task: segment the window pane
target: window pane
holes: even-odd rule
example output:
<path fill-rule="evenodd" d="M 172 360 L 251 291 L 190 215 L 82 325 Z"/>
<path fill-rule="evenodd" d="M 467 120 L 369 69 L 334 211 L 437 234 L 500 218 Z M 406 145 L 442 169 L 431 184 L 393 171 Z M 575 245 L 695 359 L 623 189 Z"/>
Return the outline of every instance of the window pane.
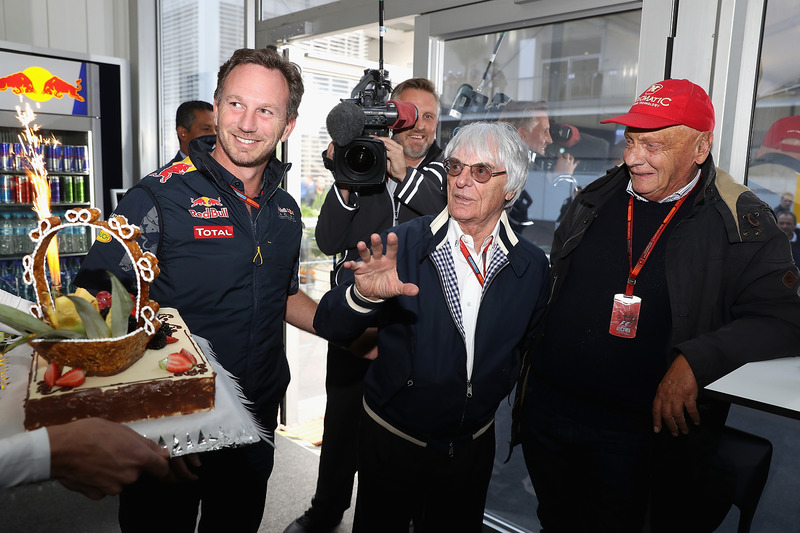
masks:
<path fill-rule="evenodd" d="M 613 125 L 599 125 L 600 120 L 627 111 L 636 94 L 641 11 L 622 13 L 445 42 L 443 102 L 457 108 L 455 113 L 442 117 L 442 139 L 447 140 L 457 126 L 474 119 L 507 119 L 516 101 L 545 102 L 553 142 L 534 157 L 526 186 L 527 199 L 517 207 L 515 217 L 522 234 L 548 252 L 562 208 L 570 203 L 575 186 L 582 187 L 604 174 L 616 161 L 623 128 Z M 503 401 L 496 416 L 497 452 L 486 508 L 486 520 L 502 531 L 540 531 L 536 516 L 536 497 L 525 467 L 521 448 L 517 448 L 507 464 L 511 406 Z M 567 151 L 579 162 L 571 176 L 559 176 L 554 163 L 555 158 Z M 484 96 L 489 108 L 475 106 L 456 118 L 465 93 L 478 102 Z M 489 58 L 497 46 L 495 62 L 488 68 Z M 545 162 L 540 170 L 536 165 L 536 158 Z"/>
<path fill-rule="evenodd" d="M 350 98 L 352 91 L 364 74 L 365 69 L 378 69 L 376 40 L 363 31 L 358 30 L 326 37 L 294 42 L 287 46 L 290 60 L 301 65 L 305 87 L 305 94 L 300 106 L 297 124 L 288 142 L 287 161 L 291 161 L 293 166 L 289 176 L 287 189 L 294 195 L 301 209 L 304 228 L 301 250 L 300 276 L 301 290 L 317 301 L 330 289 L 334 258 L 321 252 L 316 244 L 315 233 L 319 213 L 324 199 L 333 183 L 331 172 L 324 168 L 322 155 L 331 141 L 327 131 L 326 120 L 329 113 L 344 98 Z M 288 354 L 292 368 L 292 386 L 297 386 L 296 394 L 286 399 L 287 424 L 303 423 L 323 416 L 325 411 L 325 360 L 328 344 L 321 338 L 300 331 L 300 346 L 295 354 Z M 393 86 L 412 75 L 410 69 L 385 64 Z"/>
<path fill-rule="evenodd" d="M 600 120 L 627 111 L 635 95 L 638 69 L 638 53 L 641 12 L 637 10 L 605 16 L 577 20 L 449 41 L 445 44 L 443 102 L 459 107 L 459 96 L 472 89 L 487 101 L 488 106 L 459 117 L 442 117 L 442 139 L 447 140 L 454 129 L 466 119 L 508 119 L 510 114 L 520 116 L 507 102 L 528 102 L 545 106 L 553 142 L 545 148 L 531 146 L 533 163 L 522 201 L 515 207 L 517 230 L 548 252 L 562 209 L 570 202 L 576 187 L 582 187 L 605 173 L 614 163 L 622 130 L 614 125 L 599 125 Z M 563 172 L 557 157 L 568 152 L 578 163 L 572 172 Z M 489 67 L 489 58 L 496 47 L 498 52 L 494 61 Z"/>
<path fill-rule="evenodd" d="M 769 0 L 766 13 L 754 113 L 747 185 L 774 209 L 779 217 L 779 224 L 783 227 L 790 239 L 799 240 L 794 229 L 799 212 L 796 198 L 800 195 L 798 175 L 800 171 L 800 82 L 800 64 L 793 49 L 800 38 L 800 5 L 794 0 Z M 800 257 L 796 256 L 795 262 L 799 261 Z M 797 247 L 793 245 L 793 253 Z"/>
<path fill-rule="evenodd" d="M 181 103 L 192 100 L 202 100 L 212 103 L 217 74 L 221 64 L 228 60 L 234 51 L 244 46 L 244 0 L 209 0 L 199 3 L 194 0 L 160 0 L 160 30 L 159 115 L 161 164 L 167 163 L 180 148 L 176 134 L 175 113 Z"/>
<path fill-rule="evenodd" d="M 335 0 L 283 0 L 279 2 L 272 0 L 262 0 L 260 16 L 260 20 L 266 20 L 275 17 L 285 15 L 334 2 Z"/>

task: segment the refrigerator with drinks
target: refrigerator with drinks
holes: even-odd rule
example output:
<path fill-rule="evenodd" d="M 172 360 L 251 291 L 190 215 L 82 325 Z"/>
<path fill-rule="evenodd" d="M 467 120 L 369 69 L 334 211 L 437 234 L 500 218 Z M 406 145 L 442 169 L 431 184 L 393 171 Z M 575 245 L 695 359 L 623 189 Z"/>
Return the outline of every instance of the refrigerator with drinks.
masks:
<path fill-rule="evenodd" d="M 22 282 L 22 258 L 33 251 L 34 243 L 28 234 L 37 227 L 42 210 L 63 219 L 67 210 L 102 205 L 102 182 L 97 170 L 102 168 L 100 148 L 101 112 L 99 89 L 99 66 L 91 62 L 23 53 L 9 50 L 0 50 L 0 288 L 30 300 L 35 300 L 32 288 Z M 63 291 L 72 292 L 71 281 L 90 245 L 93 237 L 86 227 L 71 227 L 58 232 L 58 245 Z M 49 188 L 50 200 L 46 210 L 34 205 L 35 196 L 45 197 L 41 184 Z M 39 180 L 39 188 L 35 189 L 33 180 Z"/>

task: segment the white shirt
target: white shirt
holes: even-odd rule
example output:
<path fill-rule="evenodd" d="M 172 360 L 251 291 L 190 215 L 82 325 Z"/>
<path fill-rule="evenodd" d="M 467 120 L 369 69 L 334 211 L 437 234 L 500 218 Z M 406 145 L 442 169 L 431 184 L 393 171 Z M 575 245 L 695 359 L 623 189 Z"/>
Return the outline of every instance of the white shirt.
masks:
<path fill-rule="evenodd" d="M 0 488 L 5 488 L 24 483 L 28 483 L 48 479 L 50 475 L 50 453 L 49 438 L 46 428 L 41 428 L 34 431 L 20 433 L 11 437 L 0 439 Z M 8 292 L 0 290 L 0 303 L 27 312 L 33 304 Z M 0 323 L 0 331 L 17 334 L 14 329 Z"/>
<path fill-rule="evenodd" d="M 461 250 L 460 243 L 462 239 L 482 274 L 485 275 L 485 265 L 489 264 L 492 256 L 497 247 L 497 234 L 499 226 L 499 220 L 490 236 L 485 239 L 480 248 L 481 252 L 475 252 L 473 248 L 473 240 L 471 236 L 465 234 L 456 221 L 451 218 L 449 222 L 447 240 L 451 248 L 458 284 L 461 306 L 467 356 L 467 378 L 470 380 L 474 363 L 474 339 L 483 288 Z M 485 264 L 481 253 L 487 246 Z"/>
<path fill-rule="evenodd" d="M 50 477 L 50 453 L 49 438 L 46 428 L 40 428 L 33 431 L 26 431 L 7 438 L 0 439 L 0 488 L 7 488 L 21 484 L 45 480 Z"/>
<path fill-rule="evenodd" d="M 699 169 L 694 179 L 684 187 L 661 200 L 657 203 L 673 202 L 678 200 L 691 192 L 695 185 L 699 180 L 701 173 Z M 632 196 L 638 200 L 646 202 L 650 202 L 646 198 L 642 197 L 633 190 L 632 180 L 629 180 L 627 188 L 627 192 Z"/>

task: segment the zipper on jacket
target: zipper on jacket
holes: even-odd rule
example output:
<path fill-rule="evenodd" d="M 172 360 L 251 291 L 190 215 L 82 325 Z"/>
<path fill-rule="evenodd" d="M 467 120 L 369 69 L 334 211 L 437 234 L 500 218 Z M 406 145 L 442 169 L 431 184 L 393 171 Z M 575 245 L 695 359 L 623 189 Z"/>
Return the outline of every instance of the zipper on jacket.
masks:
<path fill-rule="evenodd" d="M 466 393 L 463 410 L 462 409 L 461 425 L 463 426 L 469 401 L 473 396 L 473 385 L 471 381 L 472 372 L 474 368 L 475 360 L 474 353 L 473 356 L 473 369 L 468 369 L 466 386 Z M 501 271 L 509 266 L 510 262 L 506 259 L 506 263 L 500 266 L 493 276 L 488 280 L 481 293 L 480 301 L 482 306 L 483 299 L 490 286 L 494 281 Z M 465 345 L 465 351 L 466 349 L 466 340 L 462 335 Z M 475 343 L 475 339 L 473 336 L 473 346 Z M 476 323 L 476 334 L 477 332 L 477 321 Z"/>
<path fill-rule="evenodd" d="M 258 316 L 259 308 L 259 295 L 257 277 L 258 279 L 258 267 L 263 266 L 263 257 L 261 253 L 257 227 L 257 221 L 262 215 L 272 197 L 278 192 L 280 182 L 284 180 L 290 167 L 284 166 L 281 170 L 281 176 L 276 185 L 262 201 L 262 205 L 258 210 L 255 217 L 252 217 L 248 209 L 246 213 L 247 217 L 250 222 L 252 238 L 256 246 L 256 252 L 253 259 L 253 263 L 254 267 L 251 273 L 253 299 L 252 300 L 252 317 Z M 254 318 L 251 322 L 249 330 L 249 344 L 251 348 L 255 345 L 255 337 L 258 323 Z M 248 371 L 251 369 L 252 357 L 246 357 L 246 367 Z"/>

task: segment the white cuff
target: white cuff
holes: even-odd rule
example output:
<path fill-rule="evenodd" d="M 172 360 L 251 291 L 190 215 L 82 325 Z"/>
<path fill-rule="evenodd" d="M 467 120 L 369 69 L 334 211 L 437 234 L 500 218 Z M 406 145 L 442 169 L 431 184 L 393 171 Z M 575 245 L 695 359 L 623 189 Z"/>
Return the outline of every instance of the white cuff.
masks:
<path fill-rule="evenodd" d="M 27 483 L 45 480 L 50 477 L 50 453 L 49 436 L 45 427 L 33 431 L 20 433 L 4 439 L 0 439 L 0 488 L 5 488 Z"/>
<path fill-rule="evenodd" d="M 364 314 L 372 312 L 375 308 L 365 307 L 361 302 L 369 304 L 380 304 L 385 300 L 374 300 L 367 298 L 360 294 L 356 288 L 354 283 L 345 293 L 347 302 L 350 307 L 357 312 Z"/>

